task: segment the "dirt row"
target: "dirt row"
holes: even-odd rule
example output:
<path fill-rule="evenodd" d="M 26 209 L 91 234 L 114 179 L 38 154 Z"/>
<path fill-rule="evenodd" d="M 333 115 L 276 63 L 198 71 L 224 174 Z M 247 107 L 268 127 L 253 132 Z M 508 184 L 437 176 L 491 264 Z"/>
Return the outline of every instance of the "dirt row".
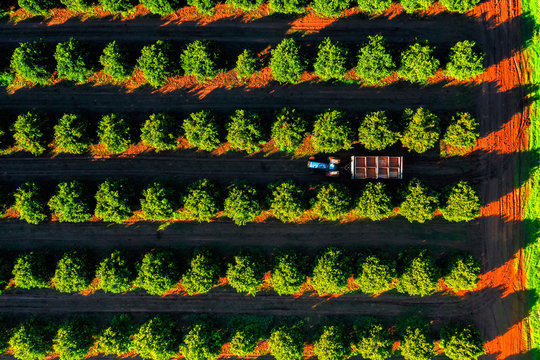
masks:
<path fill-rule="evenodd" d="M 291 17 L 271 16 L 249 22 L 244 22 L 224 19 L 203 25 L 193 22 L 165 22 L 156 18 L 140 18 L 133 21 L 117 21 L 97 20 L 81 22 L 76 20 L 69 21 L 63 24 L 48 26 L 35 20 L 17 23 L 0 23 L 0 44 L 15 44 L 19 42 L 37 40 L 41 38 L 49 42 L 64 41 L 72 37 L 87 41 L 104 42 L 114 40 L 125 42 L 147 43 L 162 40 L 185 42 L 200 39 L 204 39 L 227 43 L 247 43 L 276 44 L 289 34 L 295 37 L 295 31 L 304 36 L 296 36 L 301 41 L 320 41 L 327 36 L 339 41 L 357 43 L 362 42 L 367 35 L 382 33 L 393 43 L 409 43 L 416 38 L 429 40 L 434 43 L 448 46 L 465 39 L 477 39 L 481 25 L 475 19 L 457 15 L 445 14 L 425 19 L 367 19 L 356 16 L 337 20 L 318 32 L 305 34 L 304 27 L 295 25 Z"/>

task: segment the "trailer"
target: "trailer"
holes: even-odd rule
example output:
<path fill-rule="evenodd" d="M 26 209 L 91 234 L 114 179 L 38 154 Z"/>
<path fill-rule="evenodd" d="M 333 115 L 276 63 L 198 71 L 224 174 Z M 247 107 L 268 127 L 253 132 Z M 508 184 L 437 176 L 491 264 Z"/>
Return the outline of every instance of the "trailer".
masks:
<path fill-rule="evenodd" d="M 338 177 L 350 173 L 352 179 L 402 179 L 403 169 L 403 158 L 398 156 L 351 156 L 350 161 L 343 161 L 334 157 L 329 157 L 324 161 L 316 161 L 313 156 L 309 160 L 307 166 L 312 172 L 324 172 L 329 177 Z"/>

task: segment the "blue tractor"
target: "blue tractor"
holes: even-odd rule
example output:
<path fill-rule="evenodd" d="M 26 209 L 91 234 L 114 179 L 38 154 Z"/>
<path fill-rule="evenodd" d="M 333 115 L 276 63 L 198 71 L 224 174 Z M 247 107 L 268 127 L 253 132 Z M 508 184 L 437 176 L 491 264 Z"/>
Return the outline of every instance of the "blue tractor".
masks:
<path fill-rule="evenodd" d="M 332 157 L 328 157 L 328 160 L 323 162 L 321 161 L 316 161 L 314 157 L 310 157 L 307 165 L 309 169 L 313 172 L 323 172 L 329 177 L 340 177 L 340 160 L 336 158 Z"/>

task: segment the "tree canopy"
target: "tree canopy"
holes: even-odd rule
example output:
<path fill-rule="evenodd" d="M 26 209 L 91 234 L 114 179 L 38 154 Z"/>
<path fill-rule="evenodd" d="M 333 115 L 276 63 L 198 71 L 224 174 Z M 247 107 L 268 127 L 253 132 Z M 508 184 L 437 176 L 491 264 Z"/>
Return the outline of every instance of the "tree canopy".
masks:
<path fill-rule="evenodd" d="M 119 13 L 123 14 L 127 14 L 128 11 L 133 8 L 134 5 L 133 0 L 98 0 L 99 5 L 106 11 L 115 14 Z"/>
<path fill-rule="evenodd" d="M 400 0 L 400 2 L 403 7 L 407 13 L 412 13 L 416 11 L 420 11 L 428 9 L 432 4 L 433 4 L 434 0 Z"/>
<path fill-rule="evenodd" d="M 44 253 L 39 253 L 32 251 L 22 254 L 17 257 L 12 273 L 14 282 L 17 287 L 23 289 L 48 288 L 50 276 L 48 269 L 49 267 Z"/>
<path fill-rule="evenodd" d="M 152 251 L 145 254 L 138 268 L 138 276 L 136 280 L 136 285 L 152 295 L 161 295 L 175 286 L 178 282 L 180 276 L 175 257 L 172 253 L 165 251 Z"/>
<path fill-rule="evenodd" d="M 401 53 L 400 57 L 401 61 L 398 71 L 399 76 L 412 83 L 427 84 L 428 79 L 433 77 L 438 69 L 441 62 L 433 56 L 434 48 L 426 44 L 416 43 L 411 45 Z M 416 2 L 417 0 L 402 0 L 402 5 L 404 5 L 404 1 L 411 1 Z M 431 4 L 432 0 L 426 0 Z M 418 0 L 421 1 L 427 1 L 425 0 Z"/>
<path fill-rule="evenodd" d="M 393 213 L 393 208 L 394 208 L 392 199 L 388 192 L 386 185 L 381 182 L 368 182 L 362 191 L 357 203 L 356 211 L 360 216 L 369 218 L 374 221 L 381 220 L 389 216 Z"/>
<path fill-rule="evenodd" d="M 386 49 L 386 41 L 382 35 L 375 35 L 371 36 L 368 36 L 367 41 L 360 49 L 358 55 L 358 61 L 355 69 L 356 73 L 361 79 L 365 83 L 369 85 L 375 85 L 385 78 L 391 75 L 395 71 L 396 66 L 389 51 Z"/>
<path fill-rule="evenodd" d="M 57 263 L 55 273 L 52 282 L 56 290 L 65 293 L 72 293 L 81 291 L 89 287 L 93 275 L 90 270 L 88 258 L 86 254 L 80 251 L 75 250 L 64 253 Z"/>
<path fill-rule="evenodd" d="M 100 184 L 95 196 L 96 202 L 95 215 L 105 221 L 110 222 L 121 223 L 132 215 L 132 202 L 133 192 L 131 187 L 127 181 L 122 179 L 108 179 Z"/>
<path fill-rule="evenodd" d="M 199 112 L 190 114 L 183 122 L 182 129 L 183 127 L 184 134 L 188 142 L 200 150 L 208 151 L 212 151 L 216 149 L 220 146 L 219 129 L 214 114 L 210 111 L 204 110 Z"/>
<path fill-rule="evenodd" d="M 452 118 L 443 138 L 444 142 L 452 146 L 462 148 L 470 147 L 476 145 L 478 139 L 480 135 L 479 132 L 479 123 L 470 113 L 462 112 L 457 112 Z"/>
<path fill-rule="evenodd" d="M 276 256 L 274 260 L 274 265 L 271 272 L 271 282 L 274 290 L 280 295 L 292 295 L 299 292 L 302 286 L 307 280 L 306 276 L 307 276 L 305 269 L 305 260 L 295 252 L 289 251 L 288 252 L 284 252 Z"/>
<path fill-rule="evenodd" d="M 336 360 L 347 359 L 351 353 L 351 344 L 347 334 L 343 325 L 324 325 L 314 343 L 314 352 L 318 360 Z"/>
<path fill-rule="evenodd" d="M 209 42 L 197 40 L 187 45 L 188 46 L 182 51 L 180 63 L 185 75 L 191 75 L 195 76 L 198 82 L 203 82 L 215 78 L 220 71 L 218 67 L 219 55 Z"/>
<path fill-rule="evenodd" d="M 151 11 L 151 13 L 156 14 L 161 16 L 165 16 L 174 12 L 179 8 L 181 4 L 179 0 L 140 0 L 143 5 Z"/>
<path fill-rule="evenodd" d="M 286 38 L 271 51 L 271 57 L 269 65 L 272 74 L 275 80 L 282 83 L 297 83 L 300 79 L 302 74 L 306 68 L 305 60 L 300 53 L 300 49 L 293 38 Z"/>
<path fill-rule="evenodd" d="M 99 59 L 100 64 L 103 66 L 103 72 L 117 81 L 122 81 L 130 77 L 133 71 L 133 67 L 129 59 L 129 54 L 126 48 L 116 43 L 116 41 L 109 42 L 104 49 L 102 54 Z"/>
<path fill-rule="evenodd" d="M 229 285 L 233 287 L 237 292 L 244 292 L 250 295 L 256 295 L 258 289 L 263 283 L 264 268 L 260 256 L 248 250 L 243 250 L 235 255 L 233 262 L 229 263 L 227 268 L 226 275 L 228 279 Z"/>
<path fill-rule="evenodd" d="M 263 2 L 263 0 L 227 0 L 227 4 L 228 4 L 236 8 L 238 8 L 244 11 L 251 11 L 257 9 Z"/>
<path fill-rule="evenodd" d="M 396 264 L 385 256 L 376 254 L 369 254 L 360 259 L 358 265 L 358 274 L 355 280 L 356 283 L 359 287 L 360 291 L 366 294 L 379 294 L 390 289 L 394 280 L 397 276 L 395 268 Z"/>
<path fill-rule="evenodd" d="M 270 0 L 269 3 L 270 10 L 273 12 L 285 14 L 298 14 L 304 12 L 306 9 L 306 0 Z"/>
<path fill-rule="evenodd" d="M 359 142 L 368 150 L 383 150 L 397 142 L 400 138 L 400 134 L 392 120 L 387 115 L 385 111 L 377 111 L 375 112 L 371 112 L 366 114 L 361 123 L 358 131 L 359 137 Z"/>
<path fill-rule="evenodd" d="M 316 195 L 314 199 L 312 199 L 312 211 L 321 219 L 333 221 L 339 220 L 342 216 L 348 212 L 351 204 L 351 198 L 349 190 L 346 186 L 334 183 L 325 183 L 316 190 Z"/>
<path fill-rule="evenodd" d="M 98 125 L 98 138 L 100 143 L 103 144 L 106 150 L 111 153 L 116 154 L 120 153 L 128 149 L 132 144 L 129 124 L 125 116 L 113 113 L 102 116 L 102 118 Z"/>
<path fill-rule="evenodd" d="M 171 57 L 172 50 L 170 44 L 159 40 L 155 44 L 147 45 L 141 50 L 141 54 L 137 61 L 137 65 L 143 74 L 148 83 L 155 88 L 157 88 L 165 84 L 168 77 L 172 74 L 173 68 L 173 63 Z"/>
<path fill-rule="evenodd" d="M 440 273 L 432 256 L 425 250 L 406 252 L 400 253 L 399 266 L 399 280 L 396 286 L 398 292 L 407 294 L 411 296 L 424 296 L 432 294 L 436 289 Z"/>
<path fill-rule="evenodd" d="M 293 152 L 303 143 L 308 125 L 303 115 L 294 109 L 284 108 L 277 113 L 276 118 L 271 127 L 271 137 L 274 142 L 274 145 L 284 151 Z"/>
<path fill-rule="evenodd" d="M 258 198 L 257 190 L 249 185 L 233 185 L 229 187 L 228 195 L 224 202 L 224 215 L 231 218 L 236 225 L 242 226 L 254 220 L 261 212 L 261 207 Z"/>
<path fill-rule="evenodd" d="M 118 356 L 127 353 L 133 349 L 134 345 L 131 337 L 135 332 L 135 327 L 131 315 L 127 314 L 114 315 L 109 327 L 105 328 L 99 335 L 97 338 L 97 351 L 107 356 Z"/>
<path fill-rule="evenodd" d="M 21 43 L 14 51 L 11 58 L 11 68 L 17 76 L 24 80 L 43 85 L 49 84 L 51 80 L 52 72 L 51 60 L 49 56 L 47 47 L 43 40 Z"/>
<path fill-rule="evenodd" d="M 415 110 L 411 109 L 405 109 L 403 116 L 403 120 L 405 124 L 405 129 L 401 138 L 402 145 L 410 151 L 413 151 L 419 153 L 423 153 L 435 146 L 439 140 L 440 134 L 439 118 L 430 111 L 421 107 Z"/>
<path fill-rule="evenodd" d="M 235 69 L 238 79 L 244 79 L 249 77 L 259 70 L 260 66 L 260 60 L 253 51 L 249 49 L 245 49 L 238 57 L 236 63 Z"/>
<path fill-rule="evenodd" d="M 214 184 L 207 179 L 202 179 L 192 184 L 188 187 L 187 195 L 185 195 L 183 205 L 189 217 L 199 222 L 210 222 L 219 210 L 218 203 L 218 193 Z"/>
<path fill-rule="evenodd" d="M 316 115 L 313 130 L 311 136 L 311 142 L 313 147 L 316 152 L 330 153 L 342 150 L 348 150 L 352 148 L 353 132 L 343 112 L 335 110 L 327 110 L 326 112 Z"/>
<path fill-rule="evenodd" d="M 128 260 L 126 255 L 117 250 L 112 252 L 109 256 L 103 259 L 98 266 L 96 273 L 96 276 L 99 280 L 98 288 L 108 293 L 120 293 L 125 292 L 131 289 L 134 278 L 134 272 L 130 263 Z"/>
<path fill-rule="evenodd" d="M 262 335 L 263 331 L 261 324 L 254 321 L 240 321 L 231 325 L 232 331 L 230 342 L 230 347 L 229 352 L 234 355 L 240 358 L 246 357 L 254 352 L 258 342 Z"/>
<path fill-rule="evenodd" d="M 435 354 L 433 340 L 430 335 L 428 326 L 424 323 L 420 323 L 420 321 L 413 318 L 410 318 L 403 326 L 401 332 L 400 351 L 405 360 L 431 360 Z"/>
<path fill-rule="evenodd" d="M 446 220 L 454 222 L 466 221 L 470 221 L 479 216 L 481 207 L 480 198 L 476 189 L 467 182 L 465 181 L 461 181 L 456 184 L 446 189 L 443 196 L 443 206 L 439 209 Z"/>
<path fill-rule="evenodd" d="M 45 131 L 48 118 L 39 113 L 33 112 L 27 112 L 29 113 L 19 115 L 12 126 L 13 133 L 13 137 L 16 147 L 22 151 L 26 151 L 35 156 L 41 155 L 46 151 L 48 142 L 47 135 Z"/>
<path fill-rule="evenodd" d="M 77 154 L 81 154 L 87 150 L 90 144 L 90 140 L 88 135 L 88 122 L 82 116 L 74 114 L 64 114 L 58 121 L 58 122 L 54 127 L 54 144 L 55 146 L 54 151 L 62 153 Z"/>
<path fill-rule="evenodd" d="M 173 150 L 177 147 L 178 129 L 174 119 L 170 116 L 164 113 L 157 113 L 155 114 L 151 114 L 141 129 L 141 139 L 144 144 L 153 147 L 157 151 Z"/>
<path fill-rule="evenodd" d="M 468 80 L 484 72 L 484 59 L 485 55 L 483 52 L 476 50 L 476 43 L 473 41 L 465 40 L 455 44 L 450 50 L 449 58 L 446 67 L 446 71 L 448 75 L 458 80 Z"/>
<path fill-rule="evenodd" d="M 352 272 L 351 263 L 350 259 L 343 250 L 335 248 L 328 248 L 319 255 L 316 262 L 310 282 L 315 291 L 320 295 L 327 294 L 340 294 L 347 291 L 348 280 Z"/>
<path fill-rule="evenodd" d="M 53 329 L 49 326 L 35 319 L 32 319 L 22 323 L 16 328 L 14 330 L 9 340 L 9 347 L 12 352 L 14 357 L 20 360 L 44 360 L 52 351 L 52 339 L 54 335 Z"/>
<path fill-rule="evenodd" d="M 69 9 L 78 12 L 84 12 L 90 10 L 92 5 L 92 1 L 90 0 L 61 0 L 59 1 Z"/>
<path fill-rule="evenodd" d="M 259 145 L 263 140 L 261 120 L 258 114 L 244 110 L 236 110 L 234 114 L 230 117 L 230 121 L 226 125 L 227 134 L 226 139 L 234 150 L 246 151 L 249 153 L 259 150 Z"/>
<path fill-rule="evenodd" d="M 454 11 L 462 13 L 466 12 L 473 9 L 478 4 L 480 0 L 441 0 L 441 3 L 450 11 Z"/>
<path fill-rule="evenodd" d="M 57 217 L 58 221 L 63 222 L 69 222 L 76 223 L 88 221 L 93 216 L 89 207 L 90 197 L 87 189 L 81 181 L 73 180 L 72 181 L 62 182 L 57 185 L 55 194 L 49 200 L 48 205 L 53 215 Z"/>
<path fill-rule="evenodd" d="M 437 208 L 439 203 L 438 198 L 435 193 L 428 188 L 419 180 L 415 178 L 410 181 L 405 191 L 402 191 L 402 196 L 403 200 L 399 209 L 399 214 L 405 217 L 410 222 L 417 222 L 422 223 L 433 218 L 433 213 Z"/>
<path fill-rule="evenodd" d="M 303 335 L 301 330 L 299 324 L 289 325 L 291 324 L 285 324 L 274 328 L 271 332 L 269 340 L 270 350 L 271 355 L 275 357 L 276 360 L 301 360 L 302 358 L 304 347 Z"/>
<path fill-rule="evenodd" d="M 286 181 L 281 183 L 273 184 L 270 187 L 271 195 L 269 199 L 270 207 L 274 217 L 284 222 L 292 222 L 296 220 L 301 216 L 305 209 L 304 192 L 299 186 L 290 181 Z"/>
<path fill-rule="evenodd" d="M 212 15 L 214 12 L 214 8 L 217 2 L 216 0 L 187 0 L 187 4 L 190 6 L 195 6 L 199 12 L 208 15 Z"/>
<path fill-rule="evenodd" d="M 392 349 L 394 341 L 387 328 L 381 323 L 375 319 L 369 318 L 361 322 L 355 324 L 356 339 L 353 343 L 355 353 L 363 357 L 361 358 L 372 360 L 386 360 L 392 356 Z"/>
<path fill-rule="evenodd" d="M 156 316 L 143 324 L 133 338 L 134 346 L 135 351 L 144 359 L 159 360 L 168 360 L 176 356 L 178 353 L 180 343 L 178 336 L 180 332 L 175 322 L 168 317 L 160 316 Z"/>
<path fill-rule="evenodd" d="M 90 322 L 84 318 L 76 318 L 66 322 L 60 326 L 53 341 L 53 350 L 58 356 L 60 360 L 81 360 L 85 358 L 94 342 L 93 335 L 94 329 Z"/>
<path fill-rule="evenodd" d="M 190 266 L 189 268 L 182 277 L 182 284 L 186 291 L 190 295 L 208 293 L 219 281 L 221 269 L 219 260 L 214 253 L 206 249 L 198 249 L 194 251 L 193 256 L 190 261 Z"/>
<path fill-rule="evenodd" d="M 477 286 L 481 272 L 480 264 L 478 262 L 471 254 L 457 254 L 451 258 L 446 269 L 444 279 L 446 285 L 454 291 L 457 292 L 465 290 L 468 291 L 472 290 Z"/>
<path fill-rule="evenodd" d="M 18 0 L 18 5 L 22 8 L 28 12 L 33 15 L 41 15 L 45 16 L 55 5 L 55 0 Z"/>
<path fill-rule="evenodd" d="M 31 224 L 38 224 L 48 218 L 45 210 L 46 203 L 43 194 L 43 189 L 35 183 L 31 182 L 26 182 L 17 189 L 14 194 L 15 203 L 14 204 L 14 209 L 18 212 L 20 220 L 24 220 Z"/>
<path fill-rule="evenodd" d="M 375 14 L 380 14 L 384 12 L 388 9 L 389 9 L 393 1 L 389 0 L 357 0 L 358 6 L 359 9 L 370 14 L 377 15 Z"/>
<path fill-rule="evenodd" d="M 347 62 L 348 50 L 344 45 L 336 41 L 332 41 L 327 36 L 320 45 L 319 43 L 317 56 L 314 65 L 315 73 L 323 80 L 332 80 L 330 79 L 342 80 L 347 70 Z"/>
<path fill-rule="evenodd" d="M 485 353 L 484 346 L 480 333 L 472 324 L 447 324 L 441 331 L 441 340 L 440 345 L 444 350 L 444 355 L 453 360 L 465 360 L 476 359 Z"/>
<path fill-rule="evenodd" d="M 68 41 L 59 43 L 57 44 L 54 56 L 57 63 L 56 67 L 58 78 L 78 82 L 85 82 L 86 80 L 94 71 L 89 59 L 90 55 L 88 49 L 78 40 L 71 37 Z"/>
<path fill-rule="evenodd" d="M 176 199 L 175 190 L 160 183 L 155 182 L 143 190 L 141 199 L 140 200 L 141 208 L 143 217 L 148 220 L 166 220 L 173 219 L 179 207 L 179 203 Z"/>
<path fill-rule="evenodd" d="M 349 8 L 351 4 L 351 0 L 312 0 L 310 5 L 315 12 L 320 15 L 327 17 L 333 17 L 338 16 L 345 10 Z"/>
<path fill-rule="evenodd" d="M 207 360 L 216 359 L 220 354 L 221 347 L 223 343 L 221 332 L 217 328 L 210 320 L 205 319 L 198 320 L 188 328 L 183 337 L 180 347 L 182 355 L 188 360 Z"/>

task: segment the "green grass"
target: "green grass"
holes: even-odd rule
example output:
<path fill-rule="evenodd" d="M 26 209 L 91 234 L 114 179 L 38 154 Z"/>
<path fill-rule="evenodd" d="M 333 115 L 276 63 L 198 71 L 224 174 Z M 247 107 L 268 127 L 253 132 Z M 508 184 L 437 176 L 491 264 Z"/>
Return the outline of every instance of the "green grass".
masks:
<path fill-rule="evenodd" d="M 527 172 L 529 176 L 526 186 L 526 197 L 523 217 L 525 234 L 525 246 L 524 253 L 527 278 L 526 287 L 530 295 L 531 311 L 528 324 L 529 328 L 528 334 L 524 334 L 531 343 L 531 358 L 540 360 L 540 322 L 539 318 L 540 310 L 540 305 L 537 300 L 540 296 L 540 274 L 538 270 L 540 263 L 540 169 L 538 165 L 540 157 L 540 102 L 536 100 L 532 103 L 530 111 L 529 150 L 526 158 L 522 165 L 522 170 Z M 540 10 L 537 0 L 522 0 L 523 16 L 523 36 L 526 56 L 530 67 L 527 83 L 531 85 L 540 84 L 540 37 L 538 31 L 540 24 Z M 537 90 L 531 94 L 537 100 L 540 96 L 540 91 Z"/>

